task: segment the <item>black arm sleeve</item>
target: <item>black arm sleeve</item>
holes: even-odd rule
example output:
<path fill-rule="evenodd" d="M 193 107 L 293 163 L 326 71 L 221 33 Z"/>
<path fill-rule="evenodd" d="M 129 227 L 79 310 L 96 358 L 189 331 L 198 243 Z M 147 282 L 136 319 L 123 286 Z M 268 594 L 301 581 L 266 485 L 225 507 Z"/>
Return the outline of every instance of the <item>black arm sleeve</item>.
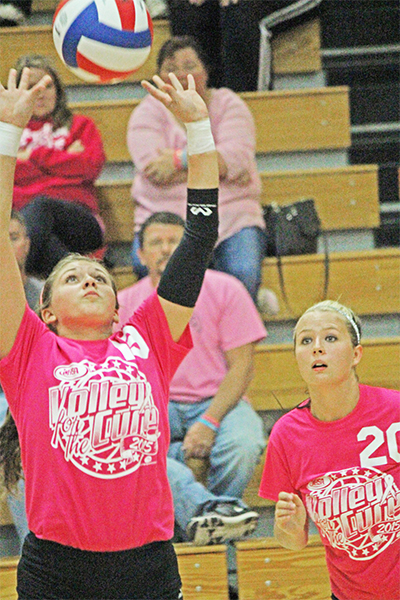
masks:
<path fill-rule="evenodd" d="M 159 296 L 171 302 L 188 307 L 194 307 L 200 292 L 205 272 L 209 264 L 218 235 L 218 188 L 214 189 L 188 189 L 187 217 L 185 227 L 184 234 L 180 243 L 168 262 L 160 281 L 157 292 Z"/>

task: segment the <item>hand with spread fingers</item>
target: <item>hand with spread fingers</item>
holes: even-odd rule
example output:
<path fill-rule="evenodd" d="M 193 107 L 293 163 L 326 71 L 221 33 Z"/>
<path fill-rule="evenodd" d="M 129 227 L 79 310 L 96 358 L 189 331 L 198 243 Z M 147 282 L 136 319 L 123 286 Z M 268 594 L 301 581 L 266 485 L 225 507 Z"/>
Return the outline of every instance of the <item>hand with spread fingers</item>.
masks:
<path fill-rule="evenodd" d="M 208 112 L 206 104 L 196 90 L 194 78 L 190 73 L 187 77 L 188 83 L 188 88 L 186 91 L 174 73 L 170 73 L 169 77 L 171 84 L 166 83 L 157 74 L 152 78 L 157 87 L 146 81 L 142 81 L 142 86 L 154 97 L 159 100 L 173 113 L 176 118 L 185 123 L 192 122 L 208 118 Z"/>
<path fill-rule="evenodd" d="M 0 83 L 0 121 L 14 125 L 23 128 L 30 119 L 36 99 L 40 92 L 48 85 L 50 78 L 47 74 L 35 85 L 29 90 L 29 68 L 24 68 L 18 87 L 16 80 L 16 69 L 11 69 L 9 73 L 7 89 Z"/>

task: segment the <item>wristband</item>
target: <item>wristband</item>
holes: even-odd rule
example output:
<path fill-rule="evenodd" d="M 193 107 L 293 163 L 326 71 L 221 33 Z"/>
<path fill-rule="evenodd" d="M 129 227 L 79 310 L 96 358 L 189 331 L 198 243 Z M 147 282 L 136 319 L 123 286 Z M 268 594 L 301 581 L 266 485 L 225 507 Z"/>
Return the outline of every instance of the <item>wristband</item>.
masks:
<path fill-rule="evenodd" d="M 188 165 L 188 161 L 187 157 L 188 155 L 187 151 L 187 147 L 184 147 L 181 151 L 181 161 L 182 167 L 183 169 L 187 169 Z"/>
<path fill-rule="evenodd" d="M 197 421 L 205 425 L 210 428 L 213 432 L 217 433 L 219 429 L 220 428 L 211 423 L 206 419 L 204 417 L 200 417 Z"/>
<path fill-rule="evenodd" d="M 175 170 L 183 170 L 184 166 L 182 158 L 183 151 L 180 149 L 178 149 L 174 151 L 173 156 L 173 162 Z"/>
<path fill-rule="evenodd" d="M 188 155 L 201 154 L 215 150 L 215 145 L 213 137 L 209 118 L 198 121 L 191 122 L 189 123 L 184 123 L 187 131 L 187 151 Z"/>
<path fill-rule="evenodd" d="M 203 414 L 200 418 L 201 422 L 202 422 L 207 425 L 212 429 L 215 431 L 218 431 L 220 427 L 220 422 L 215 418 L 205 413 L 203 413 Z"/>
<path fill-rule="evenodd" d="M 0 155 L 16 157 L 19 147 L 22 133 L 23 129 L 14 125 L 0 121 Z"/>

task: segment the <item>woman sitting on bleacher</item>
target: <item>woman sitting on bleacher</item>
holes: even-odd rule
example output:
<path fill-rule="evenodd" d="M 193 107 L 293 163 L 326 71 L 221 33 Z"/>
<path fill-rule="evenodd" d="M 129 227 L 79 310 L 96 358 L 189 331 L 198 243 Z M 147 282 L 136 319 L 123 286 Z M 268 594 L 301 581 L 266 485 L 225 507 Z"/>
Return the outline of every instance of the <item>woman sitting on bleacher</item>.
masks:
<path fill-rule="evenodd" d="M 400 393 L 396 391 L 359 384 L 355 369 L 362 357 L 360 321 L 353 311 L 337 302 L 323 301 L 309 308 L 298 321 L 295 330 L 295 355 L 301 375 L 308 387 L 310 398 L 278 420 L 271 432 L 260 490 L 261 495 L 277 502 L 275 512 L 275 537 L 282 546 L 299 551 L 307 545 L 309 517 L 316 524 L 325 547 L 333 600 L 400 600 L 400 454 L 399 450 L 400 414 Z"/>
<path fill-rule="evenodd" d="M 30 86 L 34 85 L 47 73 L 53 80 L 39 96 L 35 104 L 33 115 L 23 132 L 17 160 L 13 201 L 13 208 L 23 213 L 31 241 L 31 247 L 27 262 L 27 272 L 47 277 L 56 263 L 69 252 L 79 252 L 85 254 L 103 247 L 103 226 L 99 216 L 98 201 L 94 184 L 104 165 L 105 157 L 100 134 L 92 120 L 82 115 L 73 115 L 67 105 L 67 100 L 60 77 L 47 58 L 40 56 L 22 56 L 16 65 L 18 82 L 24 67 L 30 67 Z"/>
<path fill-rule="evenodd" d="M 173 72 L 185 87 L 187 74 L 191 72 L 196 82 L 196 88 L 208 107 L 212 129 L 217 149 L 220 179 L 220 220 L 219 237 L 213 260 L 215 268 L 237 277 L 245 286 L 255 302 L 261 279 L 261 266 L 264 255 L 264 242 L 263 231 L 265 227 L 260 201 L 261 183 L 255 158 L 255 128 L 251 113 L 242 99 L 228 88 L 214 89 L 208 88 L 208 72 L 200 48 L 192 37 L 173 37 L 162 46 L 157 59 L 158 72 L 162 79 L 167 80 L 169 72 Z M 147 275 L 137 255 L 139 246 L 138 233 L 143 222 L 153 213 L 163 211 L 175 213 L 184 218 L 187 174 L 187 139 L 183 124 L 178 122 L 167 109 L 148 95 L 133 112 L 129 122 L 127 140 L 130 153 L 138 171 L 135 177 L 132 192 L 135 205 L 135 235 L 132 254 L 134 269 L 140 276 Z"/>

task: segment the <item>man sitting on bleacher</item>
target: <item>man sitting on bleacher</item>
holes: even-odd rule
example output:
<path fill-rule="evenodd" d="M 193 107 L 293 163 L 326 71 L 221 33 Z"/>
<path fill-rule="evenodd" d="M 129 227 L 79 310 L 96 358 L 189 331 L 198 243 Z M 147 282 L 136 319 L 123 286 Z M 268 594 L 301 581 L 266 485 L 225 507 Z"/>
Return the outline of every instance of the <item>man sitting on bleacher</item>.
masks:
<path fill-rule="evenodd" d="M 226 540 L 241 539 L 255 530 L 259 516 L 240 500 L 252 476 L 265 445 L 262 420 L 243 397 L 252 376 L 254 345 L 265 337 L 266 331 L 249 294 L 241 282 L 226 273 L 208 270 L 190 323 L 194 346 L 177 371 L 171 383 L 169 410 L 171 440 L 168 457 L 168 476 L 173 495 L 177 528 L 181 539 L 193 541 L 197 545 L 221 543 Z M 145 221 L 140 232 L 140 258 L 150 275 L 118 293 L 120 326 L 126 322 L 134 311 L 156 288 L 165 267 L 183 234 L 184 222 L 179 216 L 166 212 L 154 214 Z M 185 463 L 193 458 L 205 461 L 209 466 L 206 486 L 196 480 L 192 471 Z"/>

